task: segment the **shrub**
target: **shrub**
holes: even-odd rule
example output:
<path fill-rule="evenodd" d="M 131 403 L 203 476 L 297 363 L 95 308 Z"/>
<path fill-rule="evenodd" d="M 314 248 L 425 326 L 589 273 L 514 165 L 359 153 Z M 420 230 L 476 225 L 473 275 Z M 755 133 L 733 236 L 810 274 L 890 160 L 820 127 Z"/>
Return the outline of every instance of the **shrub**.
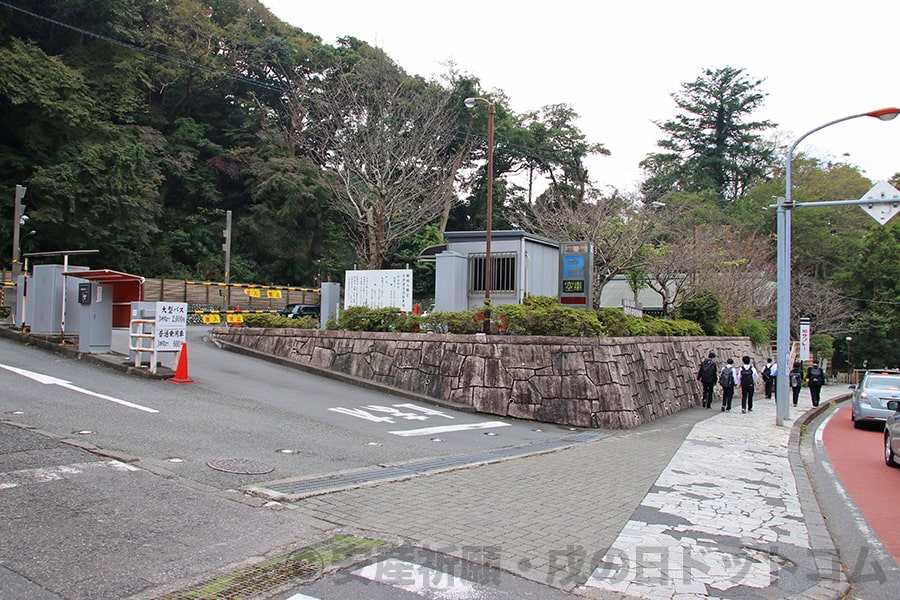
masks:
<path fill-rule="evenodd" d="M 314 329 L 319 328 L 319 319 L 310 316 L 306 316 L 292 319 L 277 314 L 255 313 L 243 314 L 243 324 L 248 327 L 277 328 Z"/>
<path fill-rule="evenodd" d="M 746 336 L 750 338 L 753 344 L 759 348 L 767 347 L 769 343 L 768 329 L 762 321 L 748 317 L 744 317 L 737 320 L 736 327 L 740 335 Z"/>
<path fill-rule="evenodd" d="M 593 311 L 560 305 L 555 298 L 528 296 L 521 305 L 503 304 L 494 309 L 494 313 L 500 317 L 507 332 L 511 334 L 577 337 L 593 337 L 605 335 L 606 330 Z"/>
<path fill-rule="evenodd" d="M 716 333 L 718 324 L 721 319 L 721 305 L 719 299 L 711 292 L 701 292 L 692 298 L 684 302 L 678 309 L 676 313 L 676 317 L 690 320 L 698 323 L 707 335 L 715 335 Z"/>

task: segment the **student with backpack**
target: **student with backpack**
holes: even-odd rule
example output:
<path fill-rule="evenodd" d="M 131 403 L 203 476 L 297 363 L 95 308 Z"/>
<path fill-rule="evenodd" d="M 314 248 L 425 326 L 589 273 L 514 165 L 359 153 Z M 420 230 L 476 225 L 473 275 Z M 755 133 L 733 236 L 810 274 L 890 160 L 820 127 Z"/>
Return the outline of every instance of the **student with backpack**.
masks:
<path fill-rule="evenodd" d="M 766 363 L 761 374 L 764 384 L 764 393 L 767 400 L 772 399 L 772 397 L 776 387 L 777 365 L 773 362 L 771 358 L 767 358 Z"/>
<path fill-rule="evenodd" d="M 733 359 L 729 358 L 726 365 L 722 370 L 719 376 L 719 383 L 722 387 L 723 392 L 722 397 L 722 406 L 721 411 L 730 411 L 731 408 L 735 385 L 737 378 L 735 372 Z"/>
<path fill-rule="evenodd" d="M 819 365 L 819 360 L 814 360 L 812 366 L 807 369 L 807 379 L 809 387 L 812 404 L 813 407 L 819 407 L 821 389 L 825 382 L 824 370 Z"/>
<path fill-rule="evenodd" d="M 753 365 L 751 364 L 750 357 L 746 355 L 742 357 L 742 365 L 739 370 L 738 378 L 738 382 L 741 388 L 742 396 L 741 405 L 742 403 L 742 413 L 752 412 L 753 406 L 753 395 L 755 384 L 759 379 L 759 374 Z"/>
<path fill-rule="evenodd" d="M 715 385 L 717 380 L 718 368 L 715 359 L 715 353 L 711 351 L 706 359 L 702 361 L 697 374 L 697 380 L 702 386 L 702 402 L 703 408 L 710 409 L 713 397 Z"/>
<path fill-rule="evenodd" d="M 793 405 L 795 408 L 798 404 L 799 396 L 802 386 L 802 381 L 803 377 L 800 362 L 795 362 L 793 369 L 789 372 L 789 385 L 792 393 Z"/>

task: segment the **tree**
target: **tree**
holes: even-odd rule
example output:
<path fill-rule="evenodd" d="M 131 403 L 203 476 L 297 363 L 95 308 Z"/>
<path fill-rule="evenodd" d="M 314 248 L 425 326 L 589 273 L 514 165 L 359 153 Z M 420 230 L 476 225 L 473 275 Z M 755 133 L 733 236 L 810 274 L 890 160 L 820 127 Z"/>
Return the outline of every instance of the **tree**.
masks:
<path fill-rule="evenodd" d="M 621 196 L 601 197 L 596 190 L 591 189 L 585 201 L 555 195 L 551 192 L 542 195 L 535 203 L 530 213 L 521 215 L 523 224 L 532 231 L 553 239 L 564 241 L 588 241 L 594 245 L 594 298 L 597 303 L 604 286 L 617 275 L 641 268 L 646 264 L 646 254 L 651 248 L 650 242 L 655 224 L 636 203 Z"/>
<path fill-rule="evenodd" d="M 408 77 L 380 51 L 374 51 L 358 62 L 352 70 L 337 72 L 324 83 L 322 95 L 316 100 L 322 117 L 311 131 L 317 157 L 327 171 L 326 180 L 335 194 L 335 208 L 345 216 L 350 241 L 360 262 L 370 269 L 382 268 L 388 252 L 410 233 L 435 220 L 454 191 L 453 184 L 461 156 L 455 153 L 458 107 L 452 105 L 447 91 L 434 84 Z"/>
<path fill-rule="evenodd" d="M 693 82 L 682 84 L 681 92 L 672 95 L 680 112 L 671 120 L 657 124 L 667 136 L 657 142 L 664 152 L 649 155 L 641 164 L 648 176 L 641 189 L 648 200 L 658 200 L 671 191 L 699 191 L 712 188 L 722 200 L 730 200 L 740 196 L 752 185 L 770 173 L 775 161 L 774 146 L 763 139 L 761 134 L 775 125 L 768 121 L 745 121 L 750 114 L 762 105 L 765 95 L 758 89 L 763 80 L 752 80 L 740 69 L 727 67 L 718 69 L 705 69 L 700 77 Z"/>

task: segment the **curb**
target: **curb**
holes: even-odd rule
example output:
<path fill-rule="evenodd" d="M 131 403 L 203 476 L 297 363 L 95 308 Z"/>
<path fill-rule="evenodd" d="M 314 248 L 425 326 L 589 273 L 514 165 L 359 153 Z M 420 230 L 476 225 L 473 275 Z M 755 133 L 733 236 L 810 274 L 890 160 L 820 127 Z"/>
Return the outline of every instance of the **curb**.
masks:
<path fill-rule="evenodd" d="M 832 408 L 832 403 L 841 402 L 850 397 L 850 393 L 839 395 L 800 415 L 793 425 L 788 444 L 788 458 L 794 477 L 802 510 L 809 534 L 810 546 L 820 579 L 818 583 L 796 598 L 804 600 L 841 600 L 850 590 L 850 585 L 841 567 L 840 558 L 835 547 L 813 488 L 805 462 L 801 454 L 802 437 L 809 434 L 805 432 L 806 426 L 824 412 Z"/>

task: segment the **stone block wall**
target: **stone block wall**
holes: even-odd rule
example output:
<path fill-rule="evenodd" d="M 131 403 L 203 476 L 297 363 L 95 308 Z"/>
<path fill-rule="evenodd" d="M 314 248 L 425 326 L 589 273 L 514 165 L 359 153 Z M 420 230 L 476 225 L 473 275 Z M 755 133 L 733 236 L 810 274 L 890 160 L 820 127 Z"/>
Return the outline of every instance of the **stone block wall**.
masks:
<path fill-rule="evenodd" d="M 700 404 L 700 390 L 695 378 L 700 360 L 712 350 L 723 367 L 725 358 L 732 357 L 737 364 L 742 355 L 750 355 L 758 365 L 763 360 L 747 338 L 725 337 L 564 338 L 558 337 L 383 333 L 233 327 L 213 330 L 213 338 L 306 365 L 336 372 L 451 403 L 470 406 L 479 412 L 579 427 L 630 428 Z"/>

